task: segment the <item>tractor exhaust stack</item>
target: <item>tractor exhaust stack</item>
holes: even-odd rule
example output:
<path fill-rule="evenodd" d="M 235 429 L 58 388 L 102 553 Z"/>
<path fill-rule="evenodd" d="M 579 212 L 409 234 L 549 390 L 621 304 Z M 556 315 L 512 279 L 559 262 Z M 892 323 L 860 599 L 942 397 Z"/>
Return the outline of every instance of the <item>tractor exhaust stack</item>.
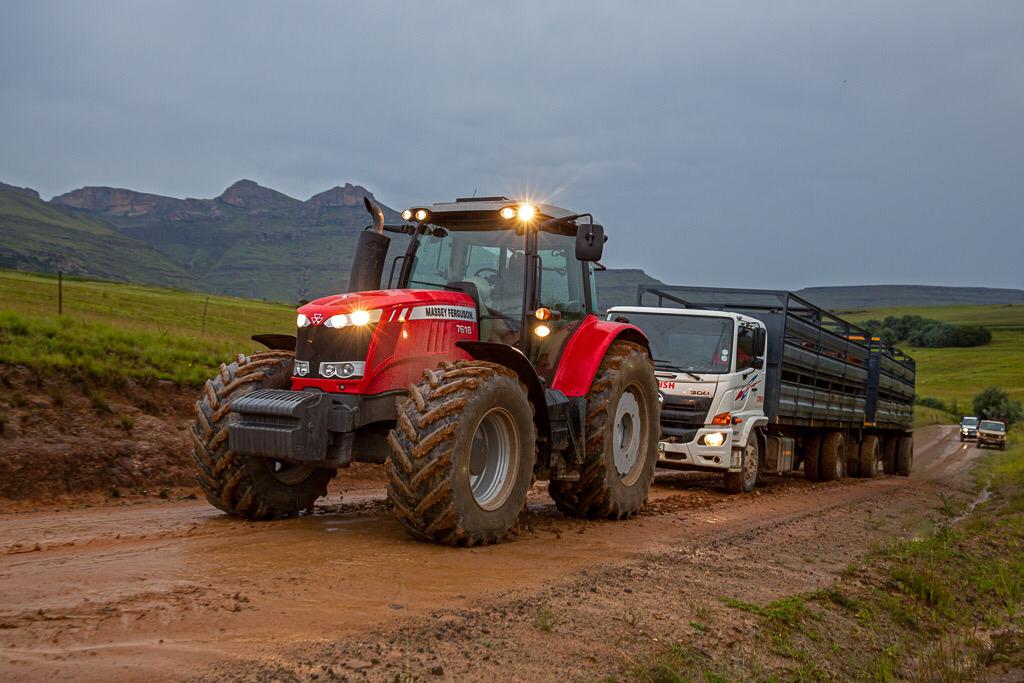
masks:
<path fill-rule="evenodd" d="M 383 234 L 384 214 L 380 207 L 368 197 L 364 197 L 364 204 L 372 219 L 372 228 L 366 229 L 360 234 L 349 278 L 349 292 L 371 291 L 380 289 L 382 275 L 391 239 Z"/>

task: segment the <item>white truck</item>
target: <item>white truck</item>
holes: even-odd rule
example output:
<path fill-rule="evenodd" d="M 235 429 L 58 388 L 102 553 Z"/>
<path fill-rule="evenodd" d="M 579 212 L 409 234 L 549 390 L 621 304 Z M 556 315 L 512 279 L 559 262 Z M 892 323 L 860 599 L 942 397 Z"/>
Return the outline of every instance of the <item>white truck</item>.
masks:
<path fill-rule="evenodd" d="M 727 490 L 737 493 L 753 491 L 759 473 L 782 473 L 802 467 L 808 479 L 823 481 L 840 479 L 847 475 L 874 477 L 881 462 L 886 473 L 909 475 L 912 467 L 913 444 L 911 431 L 915 373 L 914 361 L 881 340 L 787 291 L 721 288 L 643 286 L 638 289 L 638 305 L 609 308 L 608 319 L 627 321 L 643 329 L 650 341 L 662 404 L 659 464 L 666 467 L 723 472 Z"/>

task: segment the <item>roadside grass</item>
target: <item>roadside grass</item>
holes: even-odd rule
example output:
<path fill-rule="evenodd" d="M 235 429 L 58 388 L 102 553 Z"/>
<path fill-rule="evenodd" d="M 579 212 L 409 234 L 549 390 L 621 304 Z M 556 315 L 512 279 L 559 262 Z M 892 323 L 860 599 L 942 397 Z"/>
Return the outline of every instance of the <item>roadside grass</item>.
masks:
<path fill-rule="evenodd" d="M 802 593 L 758 604 L 727 597 L 722 600 L 726 607 L 755 616 L 754 655 L 743 662 L 716 656 L 704 646 L 676 643 L 633 665 L 624 678 L 649 682 L 739 680 L 973 681 L 985 676 L 1010 675 L 1005 681 L 1024 674 L 1024 428 L 1013 432 L 1008 450 L 987 452 L 973 473 L 981 493 L 971 514 L 950 518 L 927 536 L 914 539 L 895 538 L 852 565 L 835 584 L 813 593 Z"/>
<path fill-rule="evenodd" d="M 954 424 L 960 421 L 958 418 L 944 411 L 938 409 L 920 405 L 915 405 L 913 409 L 913 428 L 915 429 L 926 426 L 938 424 Z"/>
<path fill-rule="evenodd" d="M 55 373 L 116 386 L 128 379 L 145 382 L 162 379 L 189 386 L 200 385 L 221 363 L 260 347 L 248 338 L 255 333 L 292 333 L 294 309 L 287 305 L 142 286 L 64 278 L 64 315 L 57 316 L 57 280 L 53 277 L 0 270 L 0 363 L 22 365 L 42 374 Z"/>

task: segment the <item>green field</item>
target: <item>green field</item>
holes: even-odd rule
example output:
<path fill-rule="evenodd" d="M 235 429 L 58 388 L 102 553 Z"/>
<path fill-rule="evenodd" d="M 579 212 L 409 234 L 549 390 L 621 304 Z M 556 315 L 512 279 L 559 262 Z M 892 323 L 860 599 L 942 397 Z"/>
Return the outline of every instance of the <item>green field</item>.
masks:
<path fill-rule="evenodd" d="M 64 317 L 57 317 L 57 278 L 50 276 L 0 270 L 0 362 L 24 364 L 39 370 L 56 370 L 109 379 L 121 377 L 171 379 L 190 386 L 203 381 L 221 362 L 239 352 L 249 352 L 259 347 L 248 338 L 255 333 L 292 333 L 294 324 L 294 308 L 284 304 L 117 283 L 64 279 Z M 987 386 L 1000 386 L 1018 400 L 1024 400 L 1024 306 L 959 306 L 861 311 L 847 315 L 854 321 L 909 313 L 956 323 L 981 324 L 993 330 L 993 343 L 982 347 L 955 349 L 906 349 L 918 362 L 918 394 L 958 403 L 966 413 L 975 394 Z M 918 411 L 921 423 L 940 421 L 942 416 Z"/>
<path fill-rule="evenodd" d="M 916 315 L 952 323 L 978 325 L 989 328 L 993 334 L 992 342 L 985 346 L 966 348 L 903 348 L 918 362 L 917 395 L 938 398 L 949 404 L 956 400 L 963 413 L 969 413 L 972 398 L 987 386 L 997 386 L 1008 392 L 1015 400 L 1024 400 L 1024 305 L 972 305 L 955 306 L 879 309 L 851 313 L 844 316 L 855 322 L 889 316 Z"/>
<path fill-rule="evenodd" d="M 42 371 L 55 371 L 112 382 L 127 377 L 138 379 L 170 379 L 186 385 L 200 384 L 222 362 L 241 352 L 248 353 L 260 347 L 248 338 L 255 333 L 291 333 L 294 329 L 294 309 L 288 305 L 125 284 L 68 279 L 64 281 L 64 316 L 57 316 L 57 277 L 0 270 L 0 362 L 24 365 Z"/>

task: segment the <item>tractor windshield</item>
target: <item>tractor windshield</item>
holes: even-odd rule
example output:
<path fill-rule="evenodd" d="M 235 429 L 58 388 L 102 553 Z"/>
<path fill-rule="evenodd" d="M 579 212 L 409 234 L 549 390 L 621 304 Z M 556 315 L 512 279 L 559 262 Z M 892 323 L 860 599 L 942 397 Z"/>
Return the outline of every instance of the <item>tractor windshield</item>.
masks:
<path fill-rule="evenodd" d="M 525 236 L 512 230 L 445 230 L 438 235 L 424 234 L 408 269 L 407 287 L 414 288 L 461 290 L 471 293 L 480 305 L 481 340 L 513 344 L 519 339 L 524 310 L 524 295 L 528 262 Z M 538 235 L 537 245 L 539 261 L 537 302 L 528 302 L 529 306 L 544 306 L 560 311 L 565 321 L 582 318 L 586 311 L 583 280 L 584 273 L 580 263 L 574 258 L 575 239 L 571 236 L 543 232 Z"/>

